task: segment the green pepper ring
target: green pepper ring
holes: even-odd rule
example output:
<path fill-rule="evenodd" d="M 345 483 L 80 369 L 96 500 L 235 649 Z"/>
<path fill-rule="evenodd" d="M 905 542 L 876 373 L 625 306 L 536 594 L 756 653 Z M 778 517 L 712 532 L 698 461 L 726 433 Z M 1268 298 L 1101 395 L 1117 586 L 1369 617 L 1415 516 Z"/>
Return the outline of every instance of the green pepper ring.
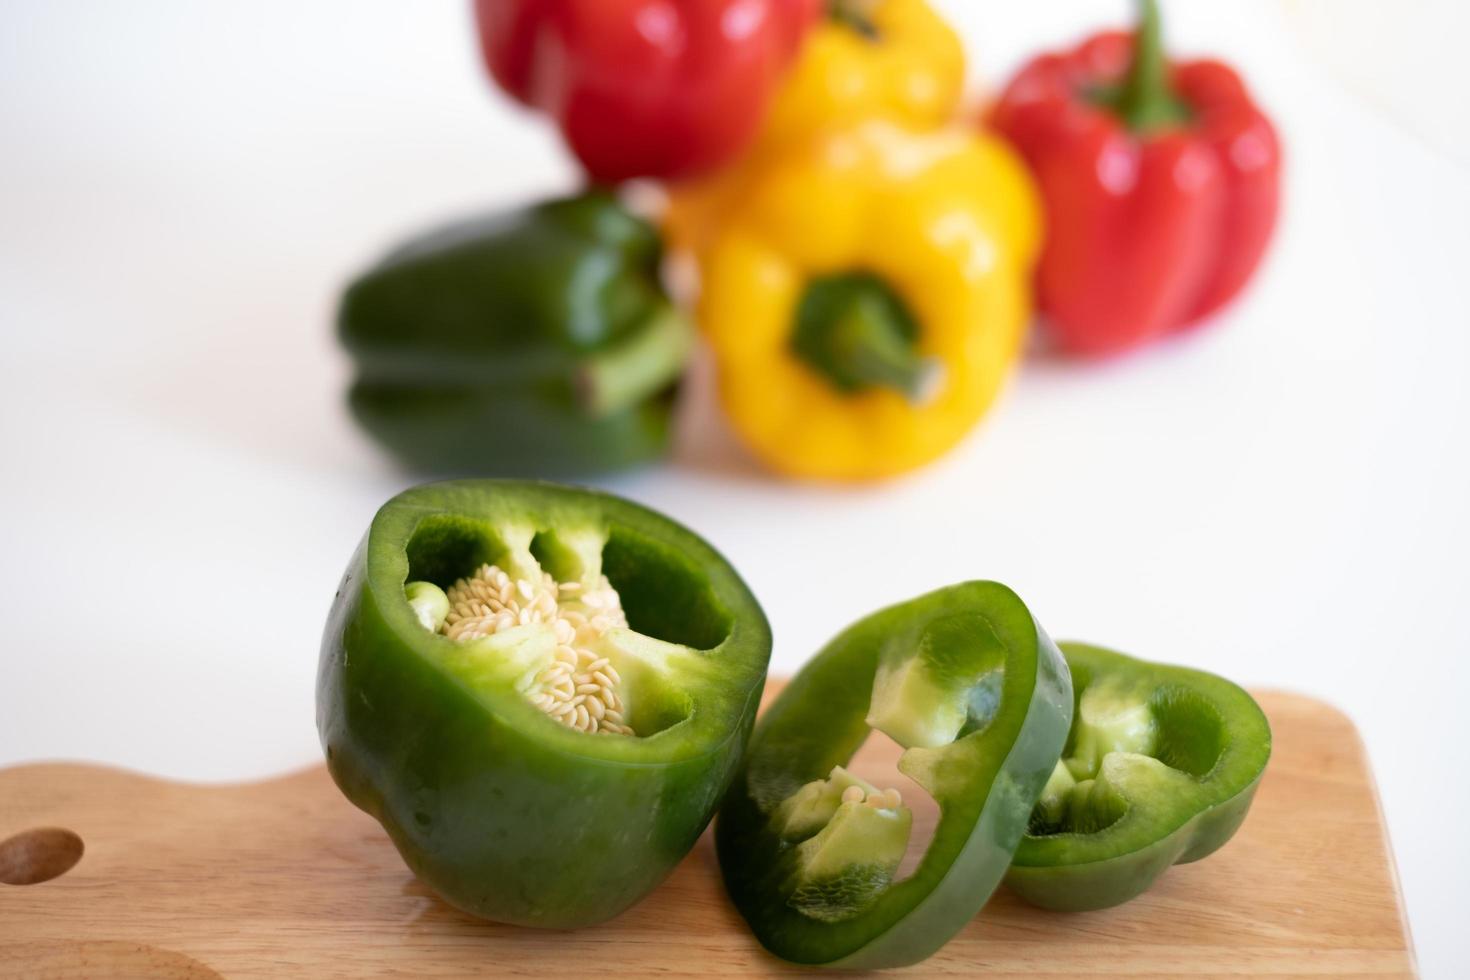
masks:
<path fill-rule="evenodd" d="M 730 790 L 716 822 L 717 851 L 728 892 L 762 944 L 778 956 L 799 963 L 861 969 L 900 966 L 919 962 L 940 948 L 978 912 L 1002 878 L 1034 804 L 1065 742 L 1073 705 L 1068 671 L 1060 653 L 1013 591 L 994 582 L 970 582 L 946 588 L 871 614 L 836 637 L 792 680 L 762 716 L 741 771 Z M 820 921 L 797 910 L 790 902 L 789 865 L 793 848 L 770 829 L 776 807 L 806 783 L 821 779 L 851 759 L 871 731 L 867 722 L 875 677 L 884 651 L 911 648 L 928 624 L 955 615 L 981 617 L 1005 651 L 999 702 L 987 723 L 939 749 L 925 749 L 925 786 L 941 807 L 940 821 L 918 868 L 843 921 Z"/>
<path fill-rule="evenodd" d="M 1080 720 L 1080 706 L 1090 687 L 1101 678 L 1128 683 L 1159 723 L 1159 746 L 1148 754 L 1169 766 L 1144 780 L 1122 816 L 1107 827 L 1092 832 L 1028 833 L 1020 843 L 1005 883 L 1031 904 L 1054 910 L 1077 911 L 1107 908 L 1131 899 L 1147 890 L 1168 867 L 1205 858 L 1227 842 L 1244 820 L 1270 756 L 1272 734 L 1265 715 L 1250 695 L 1232 682 L 1202 671 L 1142 661 L 1107 649 L 1074 642 L 1060 644 L 1071 671 Z M 1074 751 L 1078 726 L 1075 722 L 1064 755 Z"/>

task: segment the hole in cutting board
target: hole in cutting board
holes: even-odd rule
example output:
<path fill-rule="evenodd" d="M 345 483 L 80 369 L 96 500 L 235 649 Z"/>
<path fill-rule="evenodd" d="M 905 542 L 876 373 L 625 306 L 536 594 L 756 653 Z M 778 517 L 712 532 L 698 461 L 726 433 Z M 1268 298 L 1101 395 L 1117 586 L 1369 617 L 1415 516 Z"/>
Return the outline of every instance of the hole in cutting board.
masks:
<path fill-rule="evenodd" d="M 42 827 L 21 832 L 0 842 L 0 883 L 15 885 L 30 885 L 50 880 L 64 874 L 77 864 L 83 855 L 84 843 L 78 834 L 64 828 Z"/>

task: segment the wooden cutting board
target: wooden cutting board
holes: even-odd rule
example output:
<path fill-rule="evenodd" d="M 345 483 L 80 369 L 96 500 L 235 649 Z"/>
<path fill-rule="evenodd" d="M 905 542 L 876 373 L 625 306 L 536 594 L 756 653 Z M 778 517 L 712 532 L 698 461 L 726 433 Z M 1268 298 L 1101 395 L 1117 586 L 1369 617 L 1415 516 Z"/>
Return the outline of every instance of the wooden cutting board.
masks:
<path fill-rule="evenodd" d="M 155 977 L 432 976 L 499 973 L 545 976 L 758 975 L 801 971 L 762 953 L 722 891 L 709 834 L 660 889 L 611 923 L 575 932 L 547 932 L 477 921 L 439 901 L 407 871 L 377 823 L 345 802 L 321 767 L 273 780 L 243 785 L 185 786 L 91 765 L 44 764 L 0 770 L 0 881 L 57 876 L 28 885 L 0 884 L 0 976 L 64 978 L 128 975 Z M 1104 974 L 1157 977 L 1196 974 L 1412 976 L 1414 961 L 1380 810 L 1358 736 L 1346 717 L 1319 702 L 1289 694 L 1258 694 L 1274 728 L 1274 756 L 1244 828 L 1223 850 L 1203 862 L 1170 870 L 1150 893 L 1116 910 L 1075 914 L 1048 913 L 1027 906 L 1003 889 L 956 939 L 911 973 L 1035 977 Z M 854 769 L 889 784 L 896 749 L 870 740 Z"/>

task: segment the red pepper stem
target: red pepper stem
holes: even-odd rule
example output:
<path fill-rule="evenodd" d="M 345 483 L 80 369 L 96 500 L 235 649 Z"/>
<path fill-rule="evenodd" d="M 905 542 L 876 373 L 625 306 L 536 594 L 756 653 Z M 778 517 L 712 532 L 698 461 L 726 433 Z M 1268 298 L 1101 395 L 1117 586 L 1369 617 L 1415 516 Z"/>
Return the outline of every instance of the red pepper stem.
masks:
<path fill-rule="evenodd" d="M 1163 44 L 1161 18 L 1157 0 L 1140 0 L 1138 22 L 1134 32 L 1132 60 L 1117 97 L 1116 110 L 1131 130 L 1145 131 L 1182 123 L 1188 119 L 1188 110 L 1174 95 L 1169 86 L 1168 67 Z"/>

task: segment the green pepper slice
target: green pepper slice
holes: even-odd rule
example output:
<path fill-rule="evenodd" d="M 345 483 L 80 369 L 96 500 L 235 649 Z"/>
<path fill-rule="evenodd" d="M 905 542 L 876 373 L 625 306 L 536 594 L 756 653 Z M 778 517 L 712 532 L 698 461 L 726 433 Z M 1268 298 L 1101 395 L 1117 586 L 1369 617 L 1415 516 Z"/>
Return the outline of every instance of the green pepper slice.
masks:
<path fill-rule="evenodd" d="M 608 193 L 596 191 L 440 228 L 403 244 L 357 278 L 347 289 L 338 312 L 338 332 L 358 371 L 348 399 L 357 421 L 409 467 L 449 475 L 551 476 L 619 469 L 656 458 L 668 447 L 674 391 L 692 345 L 692 330 L 658 283 L 661 242 L 654 228 L 622 208 Z"/>
<path fill-rule="evenodd" d="M 981 908 L 1000 880 L 1065 741 L 1073 705 L 1069 676 L 1061 655 L 1017 595 L 1000 583 L 968 581 L 871 614 L 836 637 L 802 670 L 761 717 L 747 757 L 715 821 L 718 856 L 728 892 L 764 947 L 793 962 L 855 968 L 900 966 L 918 962 L 935 952 Z M 843 769 L 875 728 L 905 747 L 898 768 L 938 801 L 941 819 L 913 875 L 893 879 L 908 844 L 910 814 L 897 794 L 867 785 Z"/>
<path fill-rule="evenodd" d="M 1007 878 L 1007 885 L 1030 903 L 1050 909 L 1073 911 L 1107 908 L 1142 894 L 1171 865 L 1199 860 L 1222 846 L 1242 824 L 1271 753 L 1271 731 L 1264 713 L 1246 691 L 1220 677 L 1197 670 L 1146 662 L 1109 650 L 1078 643 L 1062 643 L 1078 701 L 1067 746 L 1037 806 Z"/>
<path fill-rule="evenodd" d="M 567 928 L 603 921 L 631 905 L 653 888 L 693 846 L 732 779 L 754 723 L 771 646 L 771 632 L 760 606 L 732 567 L 703 539 L 662 515 L 612 495 L 542 483 L 472 480 L 421 486 L 396 496 L 380 509 L 346 571 L 324 632 L 317 691 L 318 726 L 331 774 L 348 799 L 380 821 L 411 870 L 451 903 L 476 915 L 517 924 Z M 596 661 L 584 674 L 615 677 L 625 724 L 591 734 L 550 713 L 561 707 L 543 677 L 558 676 L 557 651 L 578 644 L 589 646 Z M 512 583 L 509 611 L 490 609 L 485 629 L 465 629 L 456 640 L 438 630 L 474 625 L 474 600 L 440 601 L 474 585 L 476 569 L 504 571 Z M 541 614 L 556 607 L 556 597 L 535 592 L 548 582 L 562 595 L 560 615 L 592 620 L 575 630 Z M 495 632 L 495 618 L 516 620 Z"/>

